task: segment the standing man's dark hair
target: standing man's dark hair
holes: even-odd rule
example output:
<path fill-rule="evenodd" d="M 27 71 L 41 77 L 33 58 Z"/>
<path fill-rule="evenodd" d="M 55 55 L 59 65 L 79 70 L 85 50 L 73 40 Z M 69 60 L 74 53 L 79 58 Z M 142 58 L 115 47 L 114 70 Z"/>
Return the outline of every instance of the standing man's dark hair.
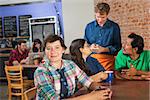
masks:
<path fill-rule="evenodd" d="M 110 10 L 110 6 L 106 3 L 98 3 L 95 8 L 95 13 L 100 13 L 102 16 L 105 12 L 108 16 L 108 14 Z"/>
<path fill-rule="evenodd" d="M 138 48 L 137 53 L 139 54 L 143 52 L 144 44 L 144 40 L 141 36 L 134 33 L 132 33 L 127 37 L 133 39 L 132 43 L 131 41 L 132 48 L 136 48 L 137 47 Z"/>

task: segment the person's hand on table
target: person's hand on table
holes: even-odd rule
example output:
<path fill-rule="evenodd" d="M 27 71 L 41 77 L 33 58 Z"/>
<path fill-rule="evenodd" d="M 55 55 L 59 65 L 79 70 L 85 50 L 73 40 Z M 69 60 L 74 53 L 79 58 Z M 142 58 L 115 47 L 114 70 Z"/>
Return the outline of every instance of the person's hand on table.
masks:
<path fill-rule="evenodd" d="M 13 65 L 19 65 L 19 62 L 17 61 L 13 61 Z"/>
<path fill-rule="evenodd" d="M 122 69 L 120 73 L 116 71 L 115 74 L 115 75 L 118 79 L 122 79 L 125 80 L 123 79 L 132 80 L 150 80 L 150 72 L 140 71 L 142 70 L 136 70 L 133 66 L 129 69 Z"/>
<path fill-rule="evenodd" d="M 130 76 L 134 76 L 137 75 L 137 71 L 135 67 L 131 64 L 130 67 L 131 65 L 131 67 L 126 74 Z"/>
<path fill-rule="evenodd" d="M 112 95 L 112 91 L 108 88 L 106 90 L 106 88 L 103 90 L 99 89 L 101 90 L 92 91 L 91 94 L 92 98 L 93 96 L 93 100 L 106 100 L 111 99 Z"/>
<path fill-rule="evenodd" d="M 142 78 L 146 80 L 150 80 L 150 72 L 147 72 L 147 75 L 141 75 Z"/>
<path fill-rule="evenodd" d="M 28 63 L 28 56 L 27 58 L 20 61 L 20 64 L 24 64 Z"/>

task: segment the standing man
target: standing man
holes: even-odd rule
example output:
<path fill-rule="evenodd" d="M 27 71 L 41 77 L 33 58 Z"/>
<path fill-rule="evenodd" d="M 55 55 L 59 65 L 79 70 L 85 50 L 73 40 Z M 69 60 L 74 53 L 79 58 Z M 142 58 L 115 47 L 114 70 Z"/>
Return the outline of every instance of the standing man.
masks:
<path fill-rule="evenodd" d="M 98 3 L 96 6 L 95 10 L 95 14 L 96 20 L 93 21 L 88 24 L 87 25 L 85 31 L 85 35 L 84 37 L 87 42 L 91 45 L 91 49 L 93 52 L 93 53 L 92 57 L 96 58 L 101 64 L 105 69 L 106 70 L 113 70 L 114 68 L 114 61 L 115 61 L 114 57 L 121 48 L 121 42 L 120 29 L 118 24 L 108 19 L 108 16 L 110 8 L 108 4 L 106 3 Z"/>

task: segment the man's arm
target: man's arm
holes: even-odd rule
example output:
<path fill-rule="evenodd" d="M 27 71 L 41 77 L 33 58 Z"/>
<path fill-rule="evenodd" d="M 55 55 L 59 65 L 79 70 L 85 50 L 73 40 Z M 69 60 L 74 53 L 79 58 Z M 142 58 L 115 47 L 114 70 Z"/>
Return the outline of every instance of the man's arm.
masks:
<path fill-rule="evenodd" d="M 29 61 L 29 57 L 27 57 L 27 58 L 20 61 L 20 64 L 27 64 Z"/>
<path fill-rule="evenodd" d="M 121 80 L 126 79 L 121 73 L 120 71 L 115 71 L 115 73 L 114 73 L 116 78 L 119 79 L 123 79 Z"/>
<path fill-rule="evenodd" d="M 138 70 L 132 65 L 130 65 L 131 67 L 128 72 L 128 75 L 133 75 L 131 76 L 138 75 L 148 75 L 150 72 L 142 71 L 143 70 Z"/>
<path fill-rule="evenodd" d="M 18 65 L 19 63 L 17 59 L 17 57 L 16 50 L 12 50 L 10 53 L 9 60 L 10 65 Z"/>
<path fill-rule="evenodd" d="M 150 75 L 150 72 L 147 72 L 139 70 L 137 71 L 137 75 Z"/>
<path fill-rule="evenodd" d="M 131 79 L 138 80 L 149 78 L 150 74 L 150 72 L 140 71 L 142 70 L 135 70 L 137 69 L 132 67 L 130 68 L 125 70 L 119 71 L 115 71 L 115 77 L 118 79 L 126 79 L 133 80 Z"/>
<path fill-rule="evenodd" d="M 116 55 L 121 48 L 122 46 L 121 41 L 120 28 L 118 24 L 117 23 L 113 24 L 113 29 L 112 40 L 112 44 L 106 47 L 109 49 L 109 53 L 111 54 L 115 54 Z"/>
<path fill-rule="evenodd" d="M 88 38 L 89 32 L 90 34 L 90 29 L 91 29 L 88 24 L 85 29 L 84 39 L 86 40 L 89 45 L 90 43 Z"/>
<path fill-rule="evenodd" d="M 127 64 L 126 66 L 127 62 L 127 56 L 123 54 L 123 52 L 121 49 L 118 53 L 117 57 L 116 55 L 114 70 L 115 68 L 115 74 L 116 78 L 121 79 L 125 79 L 123 75 L 121 73 L 122 69 L 128 69 Z M 125 72 L 125 71 L 124 70 L 124 72 Z"/>

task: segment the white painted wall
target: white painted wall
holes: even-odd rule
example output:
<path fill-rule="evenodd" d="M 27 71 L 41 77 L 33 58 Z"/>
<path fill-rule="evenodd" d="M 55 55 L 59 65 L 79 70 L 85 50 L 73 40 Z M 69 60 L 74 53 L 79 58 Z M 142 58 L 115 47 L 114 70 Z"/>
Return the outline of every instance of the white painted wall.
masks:
<path fill-rule="evenodd" d="M 69 48 L 70 44 L 72 41 L 73 40 L 77 38 L 83 38 L 84 34 L 85 27 L 87 23 L 88 23 L 94 19 L 94 0 L 62 0 L 62 9 L 63 15 L 64 27 L 65 43 Z"/>

